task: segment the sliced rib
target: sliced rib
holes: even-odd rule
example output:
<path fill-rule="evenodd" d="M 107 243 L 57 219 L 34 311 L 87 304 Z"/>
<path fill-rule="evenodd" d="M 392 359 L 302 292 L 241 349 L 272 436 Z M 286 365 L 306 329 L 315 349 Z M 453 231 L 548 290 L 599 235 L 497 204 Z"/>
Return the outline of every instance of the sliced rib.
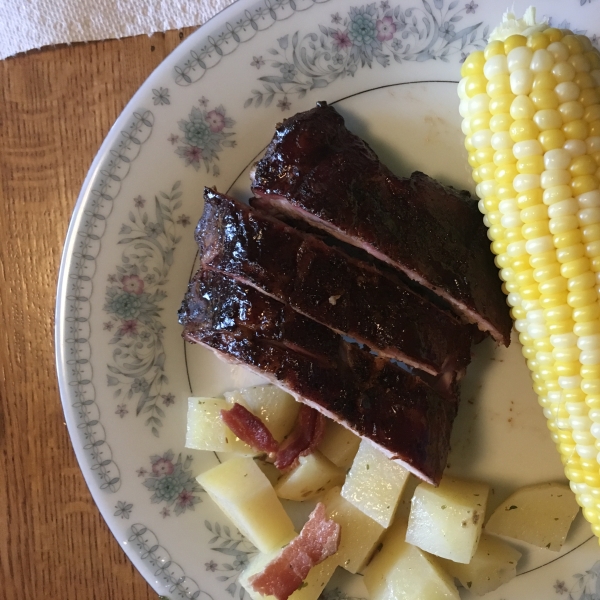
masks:
<path fill-rule="evenodd" d="M 371 441 L 386 454 L 426 481 L 437 484 L 446 465 L 452 423 L 457 412 L 458 402 L 439 395 L 419 378 L 389 360 L 377 357 L 356 345 L 346 342 L 341 336 L 249 286 L 245 286 L 217 272 L 200 270 L 190 284 L 179 314 L 184 338 L 212 349 L 221 357 L 242 364 L 263 375 L 305 403 Z"/>
<path fill-rule="evenodd" d="M 485 227 L 476 203 L 469 194 L 444 186 L 422 173 L 416 172 L 409 178 L 398 178 L 385 167 L 366 143 L 345 128 L 343 118 L 331 107 L 321 102 L 317 107 L 287 119 L 278 127 L 274 138 L 254 170 L 252 188 L 255 195 L 254 205 L 304 219 L 346 242 L 364 249 L 377 258 L 392 265 L 442 297 L 464 318 L 508 346 L 510 339 L 511 321 L 489 245 Z"/>
<path fill-rule="evenodd" d="M 202 267 L 229 274 L 241 282 L 252 286 L 340 333 L 351 337 L 382 354 L 434 375 L 464 371 L 471 358 L 472 331 L 453 316 L 416 293 L 396 277 L 386 274 L 369 264 L 346 255 L 343 251 L 329 246 L 309 233 L 302 232 L 213 190 L 206 188 L 204 213 L 197 227 L 196 234 Z"/>

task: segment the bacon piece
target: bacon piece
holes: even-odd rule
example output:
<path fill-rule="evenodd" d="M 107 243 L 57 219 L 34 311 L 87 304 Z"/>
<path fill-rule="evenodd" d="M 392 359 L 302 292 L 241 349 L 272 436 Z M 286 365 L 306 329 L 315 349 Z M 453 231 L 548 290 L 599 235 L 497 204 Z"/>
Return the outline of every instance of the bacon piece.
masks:
<path fill-rule="evenodd" d="M 281 470 L 286 470 L 296 462 L 300 456 L 305 456 L 309 454 L 318 446 L 322 439 L 325 427 L 325 417 L 319 412 L 303 403 L 300 408 L 293 430 L 280 446 L 274 463 L 277 468 Z"/>
<path fill-rule="evenodd" d="M 255 591 L 266 596 L 272 595 L 279 600 L 285 600 L 298 589 L 308 574 L 311 568 L 322 562 L 338 550 L 341 527 L 335 521 L 326 519 L 325 505 L 319 502 L 298 536 L 293 540 L 260 572 L 250 577 L 249 581 Z"/>
<path fill-rule="evenodd" d="M 225 423 L 237 437 L 252 447 L 260 451 L 270 454 L 278 451 L 279 445 L 267 427 L 260 419 L 239 403 L 235 403 L 230 410 L 221 410 L 221 417 Z"/>

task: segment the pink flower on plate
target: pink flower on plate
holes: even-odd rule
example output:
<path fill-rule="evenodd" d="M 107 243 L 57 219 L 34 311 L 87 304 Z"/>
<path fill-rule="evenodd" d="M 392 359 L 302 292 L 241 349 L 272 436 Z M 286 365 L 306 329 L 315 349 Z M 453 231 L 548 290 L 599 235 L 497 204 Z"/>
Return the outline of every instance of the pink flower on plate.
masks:
<path fill-rule="evenodd" d="M 174 466 L 171 460 L 161 458 L 152 463 L 152 470 L 153 474 L 157 476 L 170 475 L 174 472 Z"/>
<path fill-rule="evenodd" d="M 139 295 L 143 293 L 144 287 L 144 282 L 139 276 L 135 275 L 126 275 L 121 280 L 123 290 L 129 293 Z"/>
<path fill-rule="evenodd" d="M 213 133 L 220 132 L 225 126 L 225 119 L 224 115 L 220 113 L 215 110 L 211 110 L 206 117 L 206 121 L 208 124 L 210 129 Z"/>
<path fill-rule="evenodd" d="M 120 336 L 127 335 L 137 335 L 138 321 L 134 319 L 124 321 L 119 328 L 118 332 Z"/>
<path fill-rule="evenodd" d="M 346 31 L 343 32 L 338 30 L 332 34 L 333 42 L 334 40 L 334 45 L 336 49 L 343 49 L 352 47 L 352 42 L 349 37 Z"/>
<path fill-rule="evenodd" d="M 392 39 L 397 29 L 393 21 L 392 17 L 387 16 L 376 22 L 377 39 L 382 42 L 384 41 L 388 41 Z"/>
<path fill-rule="evenodd" d="M 194 497 L 192 493 L 184 489 L 180 493 L 178 497 L 177 504 L 184 508 L 193 506 L 194 502 Z"/>

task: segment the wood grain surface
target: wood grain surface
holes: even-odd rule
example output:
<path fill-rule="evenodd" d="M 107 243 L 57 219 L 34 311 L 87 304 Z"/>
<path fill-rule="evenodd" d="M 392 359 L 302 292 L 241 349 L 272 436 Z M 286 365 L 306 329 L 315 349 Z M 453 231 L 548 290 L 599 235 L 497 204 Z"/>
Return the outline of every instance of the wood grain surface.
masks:
<path fill-rule="evenodd" d="M 156 67 L 191 32 L 192 28 L 156 35 L 49 48 L 0 61 L 0 315 L 0 453 L 0 598 L 20 600 L 157 599 L 156 595 L 125 556 L 100 515 L 85 484 L 70 443 L 58 391 L 54 359 L 54 307 L 59 264 L 67 228 L 82 182 L 104 137 L 132 95 Z"/>

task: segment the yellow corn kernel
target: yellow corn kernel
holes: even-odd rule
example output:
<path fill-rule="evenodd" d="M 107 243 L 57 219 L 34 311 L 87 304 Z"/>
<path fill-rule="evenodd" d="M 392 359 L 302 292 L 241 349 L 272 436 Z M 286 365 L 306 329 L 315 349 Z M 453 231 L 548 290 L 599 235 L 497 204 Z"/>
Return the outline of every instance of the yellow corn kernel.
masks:
<path fill-rule="evenodd" d="M 557 42 L 562 40 L 563 36 L 563 35 L 562 31 L 556 28 L 548 28 L 544 30 L 544 35 L 547 36 L 551 43 Z"/>
<path fill-rule="evenodd" d="M 470 99 L 475 96 L 486 92 L 486 81 L 483 75 L 471 75 L 466 78 L 465 88 L 465 92 Z"/>
<path fill-rule="evenodd" d="M 486 61 L 492 57 L 499 54 L 504 54 L 504 44 L 500 41 L 496 40 L 487 44 L 487 45 L 483 52 Z"/>
<path fill-rule="evenodd" d="M 537 138 L 539 133 L 539 129 L 533 121 L 528 119 L 520 119 L 515 121 L 514 121 L 510 128 L 510 137 L 515 142 L 525 141 Z"/>
<path fill-rule="evenodd" d="M 587 175 L 593 175 L 596 171 L 598 167 L 596 162 L 592 156 L 586 154 L 579 156 L 573 158 L 570 165 L 569 170 L 573 178 L 580 176 Z"/>
<path fill-rule="evenodd" d="M 538 140 L 542 146 L 545 151 L 561 148 L 563 147 L 566 140 L 566 136 L 562 129 L 555 129 L 541 132 L 538 137 Z"/>
<path fill-rule="evenodd" d="M 483 67 L 485 63 L 485 59 L 483 51 L 475 51 L 470 54 L 467 58 L 463 64 L 461 68 L 461 77 L 465 77 L 471 75 L 478 75 L 483 73 Z"/>
<path fill-rule="evenodd" d="M 590 128 L 588 124 L 585 120 L 581 119 L 577 119 L 564 124 L 562 129 L 564 133 L 566 139 L 577 139 L 584 140 L 588 137 Z"/>
<path fill-rule="evenodd" d="M 579 175 L 581 176 L 573 177 L 571 183 L 571 187 L 573 191 L 573 195 L 576 197 L 587 192 L 593 191 L 598 189 L 599 185 L 599 180 L 593 175 Z"/>

